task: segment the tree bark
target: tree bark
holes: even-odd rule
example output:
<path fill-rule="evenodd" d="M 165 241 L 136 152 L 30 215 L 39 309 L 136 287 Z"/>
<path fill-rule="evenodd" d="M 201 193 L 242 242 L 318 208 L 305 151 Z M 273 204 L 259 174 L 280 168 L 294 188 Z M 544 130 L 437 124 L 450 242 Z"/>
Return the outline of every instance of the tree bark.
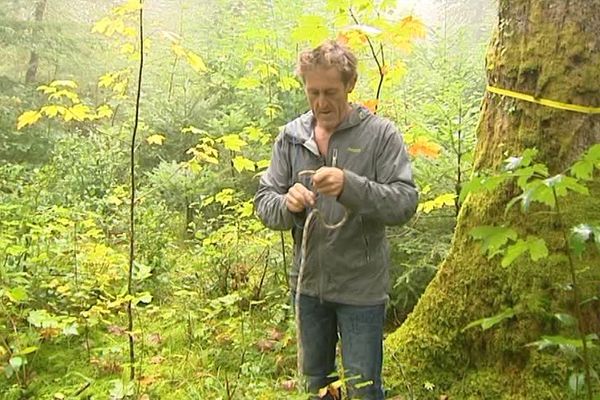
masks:
<path fill-rule="evenodd" d="M 27 83 L 33 83 L 36 77 L 39 64 L 39 55 L 34 48 L 31 52 L 27 70 L 26 72 L 25 81 Z M 36 4 L 34 15 L 34 19 L 37 26 L 43 19 L 47 4 L 47 0 L 39 0 Z M 37 31 L 39 31 L 39 27 L 35 26 L 34 29 L 34 33 L 33 37 L 36 37 Z"/>
<path fill-rule="evenodd" d="M 554 313 L 567 312 L 573 314 L 574 304 L 568 287 L 569 277 L 567 261 L 560 253 L 566 246 L 561 230 L 583 223 L 600 223 L 600 185 L 597 173 L 589 185 L 590 196 L 568 196 L 561 210 L 567 215 L 562 224 L 543 207 L 537 207 L 525 215 L 514 207 L 505 215 L 505 206 L 518 192 L 509 184 L 491 193 L 470 196 L 461 209 L 451 251 L 405 324 L 386 339 L 388 379 L 396 384 L 399 391 L 413 393 L 416 399 L 438 398 L 446 393 L 452 399 L 569 399 L 568 378 L 573 370 L 581 371 L 581 366 L 552 349 L 540 351 L 526 344 L 539 340 L 541 335 L 575 336 L 572 328 L 566 328 L 553 317 Z M 600 108 L 600 0 L 500 0 L 498 24 L 487 54 L 488 85 L 562 102 Z M 551 175 L 564 172 L 589 146 L 600 142 L 600 115 L 565 111 L 487 92 L 484 100 L 479 127 L 475 166 L 477 170 L 497 170 L 507 157 L 520 155 L 525 148 L 538 148 L 538 161 L 547 164 Z M 545 239 L 550 251 L 549 256 L 536 263 L 524 255 L 506 269 L 500 265 L 500 256 L 489 259 L 480 253 L 480 244 L 470 237 L 471 228 L 483 225 L 507 225 L 518 231 L 521 238 L 534 234 Z M 596 250 L 578 261 L 579 278 L 583 283 L 584 298 L 600 295 L 600 255 Z M 497 314 L 509 306 L 516 310 L 516 315 L 485 331 L 478 327 L 461 332 L 470 322 Z M 582 328 L 586 333 L 600 333 L 600 303 L 596 300 L 585 304 Z M 436 386 L 432 391 L 423 387 L 428 381 Z M 597 366 L 599 353 L 593 353 Z"/>

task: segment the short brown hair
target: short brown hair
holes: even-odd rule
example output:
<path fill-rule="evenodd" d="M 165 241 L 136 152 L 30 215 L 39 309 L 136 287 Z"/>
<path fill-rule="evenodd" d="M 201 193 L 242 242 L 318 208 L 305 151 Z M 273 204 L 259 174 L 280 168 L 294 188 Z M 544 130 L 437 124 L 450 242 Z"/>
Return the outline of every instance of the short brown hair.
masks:
<path fill-rule="evenodd" d="M 300 53 L 295 73 L 303 79 L 305 72 L 316 67 L 323 67 L 327 68 L 334 67 L 340 72 L 343 83 L 347 85 L 357 78 L 357 58 L 348 48 L 334 40 L 327 40 L 317 47 L 311 50 L 306 50 Z"/>

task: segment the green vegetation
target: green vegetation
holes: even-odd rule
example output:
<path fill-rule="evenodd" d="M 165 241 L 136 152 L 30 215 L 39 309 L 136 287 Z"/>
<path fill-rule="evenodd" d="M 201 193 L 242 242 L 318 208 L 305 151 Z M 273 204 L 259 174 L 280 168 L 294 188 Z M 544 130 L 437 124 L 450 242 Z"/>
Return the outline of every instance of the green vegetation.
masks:
<path fill-rule="evenodd" d="M 130 156 L 140 59 L 139 2 L 11 0 L 0 12 L 0 154 L 0 398 L 5 399 L 251 399 L 302 398 L 296 374 L 295 333 L 286 275 L 291 258 L 291 236 L 266 230 L 253 215 L 252 203 L 258 175 L 268 166 L 271 145 L 282 124 L 308 109 L 300 81 L 293 74 L 297 51 L 333 36 L 353 47 L 360 57 L 359 84 L 351 99 L 394 121 L 404 134 L 422 196 L 419 212 L 407 226 L 389 228 L 393 283 L 389 310 L 385 384 L 391 396 L 422 400 L 448 394 L 458 399 L 507 399 L 586 398 L 597 378 L 597 288 L 590 285 L 574 290 L 577 282 L 595 282 L 598 202 L 589 202 L 599 191 L 597 180 L 598 148 L 594 147 L 560 179 L 554 178 L 556 165 L 575 162 L 571 148 L 583 145 L 576 135 L 563 135 L 538 145 L 543 158 L 556 150 L 557 158 L 545 167 L 534 163 L 531 152 L 510 160 L 506 175 L 472 176 L 474 167 L 499 166 L 510 155 L 498 150 L 475 159 L 476 133 L 485 86 L 484 55 L 491 23 L 473 23 L 480 5 L 462 1 L 438 1 L 442 22 L 429 25 L 399 10 L 396 1 L 340 0 L 293 2 L 281 0 L 144 1 L 144 66 L 135 152 L 135 229 L 131 293 L 127 290 L 130 259 Z M 541 68 L 535 56 L 557 40 L 555 27 L 548 27 L 550 40 L 537 36 L 521 50 L 510 46 L 504 54 L 488 54 L 488 69 L 504 67 L 507 76 L 536 91 L 532 76 Z M 522 143 L 538 140 L 540 125 L 555 115 L 542 108 L 518 127 Z M 539 82 L 569 100 L 569 90 L 552 80 L 567 71 L 561 64 L 543 68 Z M 597 63 L 589 61 L 577 84 L 586 85 Z M 401 330 L 391 333 L 405 321 L 427 286 L 428 294 Z M 491 137 L 479 146 L 501 149 L 504 138 Z M 523 201 L 540 202 L 525 216 L 517 210 Z M 568 56 L 575 59 L 584 50 L 582 45 L 569 47 Z M 561 35 L 574 35 L 580 27 L 568 24 Z M 503 102 L 507 116 L 523 111 Z M 516 203 L 506 213 L 503 200 L 517 197 Z M 129 330 L 127 307 L 132 306 L 132 326 Z M 449 302 L 445 294 L 466 293 Z M 455 229 L 459 214 L 467 221 Z M 532 24 L 544 18 L 536 10 Z M 453 236 L 457 249 L 448 255 Z M 129 342 L 135 344 L 132 366 Z M 485 267 L 488 276 L 476 282 Z M 551 133 L 565 126 L 552 125 Z"/>

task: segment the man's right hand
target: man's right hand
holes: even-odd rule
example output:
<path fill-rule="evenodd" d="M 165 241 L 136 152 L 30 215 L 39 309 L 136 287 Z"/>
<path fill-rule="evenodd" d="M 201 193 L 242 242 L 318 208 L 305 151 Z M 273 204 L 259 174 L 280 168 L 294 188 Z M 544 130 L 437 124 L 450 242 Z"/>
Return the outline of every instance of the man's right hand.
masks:
<path fill-rule="evenodd" d="M 311 207 L 315 205 L 316 198 L 315 194 L 300 183 L 295 183 L 288 191 L 286 195 L 286 205 L 289 211 L 296 213 L 302 212 L 305 208 L 309 206 Z"/>

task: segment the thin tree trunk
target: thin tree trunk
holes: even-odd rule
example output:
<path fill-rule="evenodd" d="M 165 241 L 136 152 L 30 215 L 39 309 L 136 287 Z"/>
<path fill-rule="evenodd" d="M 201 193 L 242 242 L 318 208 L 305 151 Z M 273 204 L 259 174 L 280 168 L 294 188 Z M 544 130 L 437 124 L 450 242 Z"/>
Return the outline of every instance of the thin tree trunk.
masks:
<path fill-rule="evenodd" d="M 31 52 L 27 72 L 26 70 L 25 82 L 30 83 L 34 82 L 36 77 L 39 64 L 39 55 L 34 48 Z M 34 19 L 37 26 L 43 19 L 47 4 L 47 0 L 39 0 L 36 4 L 34 15 Z M 34 27 L 34 32 L 33 37 L 35 38 L 38 34 L 39 26 Z"/>
<path fill-rule="evenodd" d="M 542 206 L 525 215 L 514 207 L 505 215 L 506 204 L 517 194 L 515 187 L 507 185 L 491 193 L 469 197 L 461 209 L 451 251 L 405 324 L 387 339 L 389 375 L 401 391 L 408 384 L 419 390 L 416 398 L 437 398 L 447 394 L 453 399 L 565 399 L 569 397 L 567 379 L 573 370 L 582 371 L 581 366 L 553 349 L 541 351 L 526 345 L 540 339 L 541 335 L 576 336 L 574 328 L 566 328 L 553 317 L 554 313 L 567 312 L 574 314 L 575 305 L 569 289 L 570 276 L 567 260 L 561 253 L 566 245 L 563 230 L 581 223 L 600 222 L 600 181 L 596 179 L 588 184 L 590 196 L 572 196 L 565 198 L 562 210 L 566 217 L 561 221 L 552 215 L 534 212 L 548 210 Z M 488 85 L 547 99 L 592 107 L 600 107 L 600 0 L 500 0 L 498 26 L 487 55 Z M 475 170 L 497 170 L 506 158 L 519 155 L 527 148 L 538 148 L 538 161 L 547 164 L 551 175 L 561 173 L 590 146 L 600 141 L 600 115 L 561 110 L 487 92 L 479 126 Z M 488 258 L 480 253 L 480 243 L 471 240 L 470 229 L 483 225 L 503 225 L 512 227 L 523 237 L 534 235 L 544 238 L 550 250 L 550 256 L 534 263 L 525 255 L 506 268 L 500 265 L 500 257 Z M 584 298 L 598 295 L 600 255 L 596 252 L 578 260 Z M 462 331 L 470 322 L 494 315 L 509 307 L 516 311 L 516 315 L 485 331 L 479 328 Z M 581 329 L 586 333 L 600 332 L 600 305 L 597 300 L 586 303 Z M 423 388 L 428 381 L 435 386 L 431 391 Z"/>

